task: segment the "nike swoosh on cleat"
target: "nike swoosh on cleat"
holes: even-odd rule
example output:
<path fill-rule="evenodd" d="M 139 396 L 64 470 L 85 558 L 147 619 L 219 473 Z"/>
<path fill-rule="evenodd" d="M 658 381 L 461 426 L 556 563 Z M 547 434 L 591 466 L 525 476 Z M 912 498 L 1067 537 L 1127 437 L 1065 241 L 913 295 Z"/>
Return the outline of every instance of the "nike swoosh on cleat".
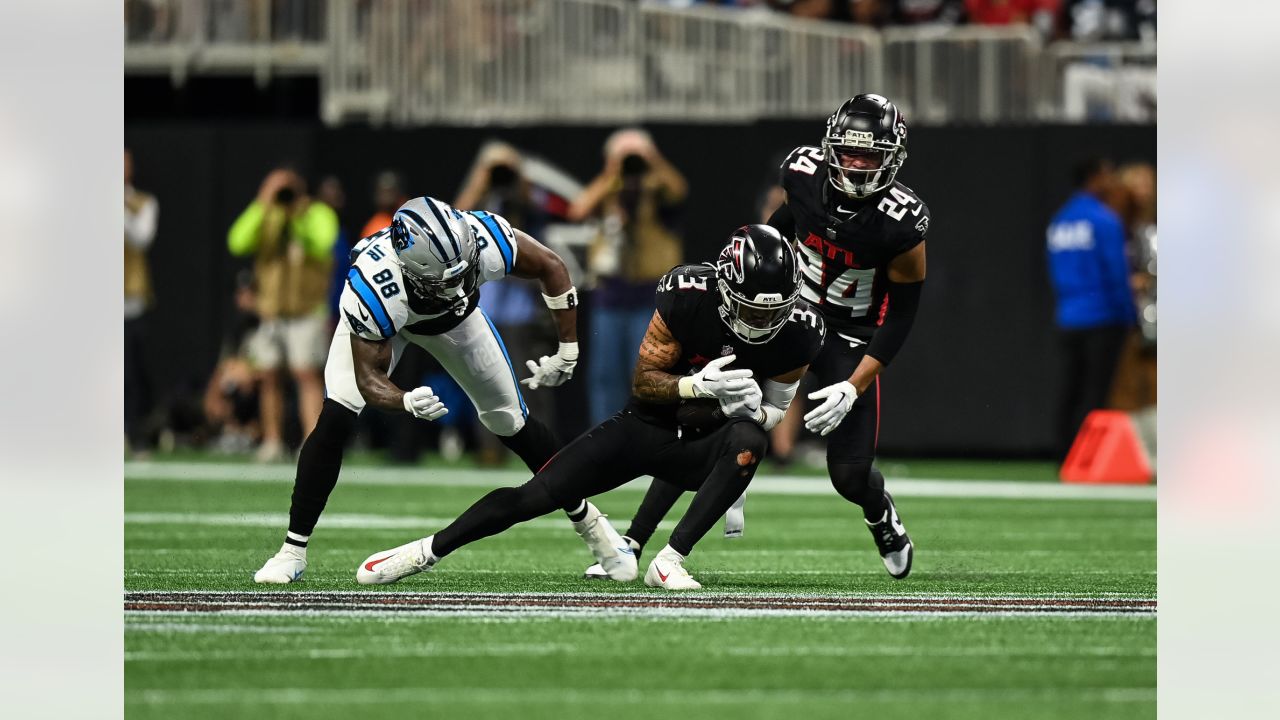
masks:
<path fill-rule="evenodd" d="M 621 554 L 633 555 L 633 550 L 629 547 L 617 547 Z"/>
<path fill-rule="evenodd" d="M 390 559 L 394 555 L 389 555 L 382 558 L 376 560 L 370 561 L 364 565 L 367 571 L 373 572 L 375 566 L 385 561 Z"/>
<path fill-rule="evenodd" d="M 297 570 L 293 576 L 293 580 L 295 580 L 295 581 L 301 577 L 304 571 L 302 570 Z"/>
<path fill-rule="evenodd" d="M 668 578 L 670 573 L 664 574 L 662 573 L 661 569 L 655 566 L 655 570 L 659 576 L 661 582 L 666 582 Z"/>

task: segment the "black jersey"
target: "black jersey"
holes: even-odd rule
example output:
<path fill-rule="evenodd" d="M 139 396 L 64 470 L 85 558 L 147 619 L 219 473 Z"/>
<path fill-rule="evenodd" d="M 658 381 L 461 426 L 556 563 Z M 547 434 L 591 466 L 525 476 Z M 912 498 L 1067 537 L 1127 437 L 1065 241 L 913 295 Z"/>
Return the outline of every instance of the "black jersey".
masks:
<path fill-rule="evenodd" d="M 781 166 L 780 183 L 787 194 L 787 204 L 795 228 L 778 228 L 783 234 L 792 233 L 797 243 L 804 277 L 802 297 L 820 310 L 831 329 L 866 341 L 882 319 L 886 306 L 887 266 L 893 258 L 923 242 L 931 218 L 926 204 L 909 188 L 897 181 L 880 193 L 858 202 L 850 199 L 831 186 L 821 148 L 806 145 L 793 150 Z"/>
<path fill-rule="evenodd" d="M 714 359 L 731 354 L 737 355 L 729 369 L 750 368 L 757 382 L 789 372 L 809 364 L 821 350 L 825 334 L 825 325 L 820 315 L 802 300 L 798 301 L 788 321 L 774 338 L 764 344 L 749 344 L 735 335 L 721 318 L 715 267 L 709 264 L 677 266 L 659 280 L 656 292 L 656 310 L 681 346 L 681 355 L 668 372 L 678 375 L 692 374 Z M 675 427 L 677 405 L 648 403 L 632 396 L 627 407 L 641 419 L 666 426 Z"/>

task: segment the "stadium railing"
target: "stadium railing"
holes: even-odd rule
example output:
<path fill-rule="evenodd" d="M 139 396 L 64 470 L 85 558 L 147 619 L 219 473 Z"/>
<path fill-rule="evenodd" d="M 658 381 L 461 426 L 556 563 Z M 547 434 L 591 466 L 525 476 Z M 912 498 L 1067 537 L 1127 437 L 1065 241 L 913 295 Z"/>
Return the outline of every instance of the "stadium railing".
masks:
<path fill-rule="evenodd" d="M 623 123 L 650 120 L 717 121 L 822 116 L 854 92 L 877 89 L 899 101 L 913 120 L 934 124 L 1038 121 L 1150 120 L 1144 111 L 1154 107 L 1154 47 L 1134 45 L 1044 44 L 1030 27 L 890 28 L 880 31 L 860 26 L 797 19 L 764 10 L 735 10 L 705 6 L 682 8 L 623 0 L 274 0 L 133 0 L 127 2 L 126 73 L 168 72 L 179 84 L 191 73 L 251 73 L 264 84 L 274 73 L 313 73 L 321 79 L 321 115 L 330 125 L 356 120 L 399 125 L 431 124 Z"/>
<path fill-rule="evenodd" d="M 314 74 L 320 71 L 332 47 L 326 21 L 329 1 L 277 0 L 273 3 L 254 0 L 128 0 L 124 3 L 126 24 L 124 59 L 126 73 L 167 73 L 179 86 L 192 74 L 251 74 L 263 85 L 275 74 Z"/>

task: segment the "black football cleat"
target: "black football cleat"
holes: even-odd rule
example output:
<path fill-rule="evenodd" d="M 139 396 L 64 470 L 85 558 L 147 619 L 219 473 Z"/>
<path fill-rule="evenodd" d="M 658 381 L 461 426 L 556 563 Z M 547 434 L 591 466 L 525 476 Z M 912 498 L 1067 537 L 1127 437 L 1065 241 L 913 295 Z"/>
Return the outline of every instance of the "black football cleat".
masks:
<path fill-rule="evenodd" d="M 885 495 L 887 507 L 881 520 L 876 523 L 866 521 L 887 571 L 894 579 L 903 579 L 910 573 L 913 559 L 913 545 L 902 523 L 890 494 L 886 490 Z"/>

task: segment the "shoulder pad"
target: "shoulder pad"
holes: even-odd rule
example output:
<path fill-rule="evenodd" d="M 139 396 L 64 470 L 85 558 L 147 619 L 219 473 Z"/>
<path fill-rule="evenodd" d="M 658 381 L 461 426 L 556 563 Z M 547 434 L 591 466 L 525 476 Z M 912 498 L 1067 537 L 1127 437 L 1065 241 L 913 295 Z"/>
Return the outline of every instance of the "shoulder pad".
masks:
<path fill-rule="evenodd" d="M 512 226 L 503 217 L 483 211 L 468 211 L 461 214 L 470 226 L 478 244 L 481 268 L 481 275 L 484 280 L 496 279 L 510 274 L 514 268 L 517 252 L 517 244 Z"/>
<path fill-rule="evenodd" d="M 824 178 L 825 159 L 821 148 L 814 146 L 801 146 L 794 149 L 783 162 L 780 168 L 779 183 L 789 194 L 794 194 L 796 187 L 812 180 Z"/>
<path fill-rule="evenodd" d="M 714 289 L 715 268 L 707 264 L 677 266 L 664 275 L 658 282 L 658 292 L 699 292 Z"/>
<path fill-rule="evenodd" d="M 394 336 L 407 319 L 408 311 L 402 273 L 397 262 L 385 260 L 374 260 L 371 256 L 379 247 L 378 243 L 365 250 L 348 271 L 346 284 L 339 302 L 343 318 L 355 333 L 369 340 L 384 340 Z M 389 248 L 382 248 L 386 254 L 390 253 Z"/>

